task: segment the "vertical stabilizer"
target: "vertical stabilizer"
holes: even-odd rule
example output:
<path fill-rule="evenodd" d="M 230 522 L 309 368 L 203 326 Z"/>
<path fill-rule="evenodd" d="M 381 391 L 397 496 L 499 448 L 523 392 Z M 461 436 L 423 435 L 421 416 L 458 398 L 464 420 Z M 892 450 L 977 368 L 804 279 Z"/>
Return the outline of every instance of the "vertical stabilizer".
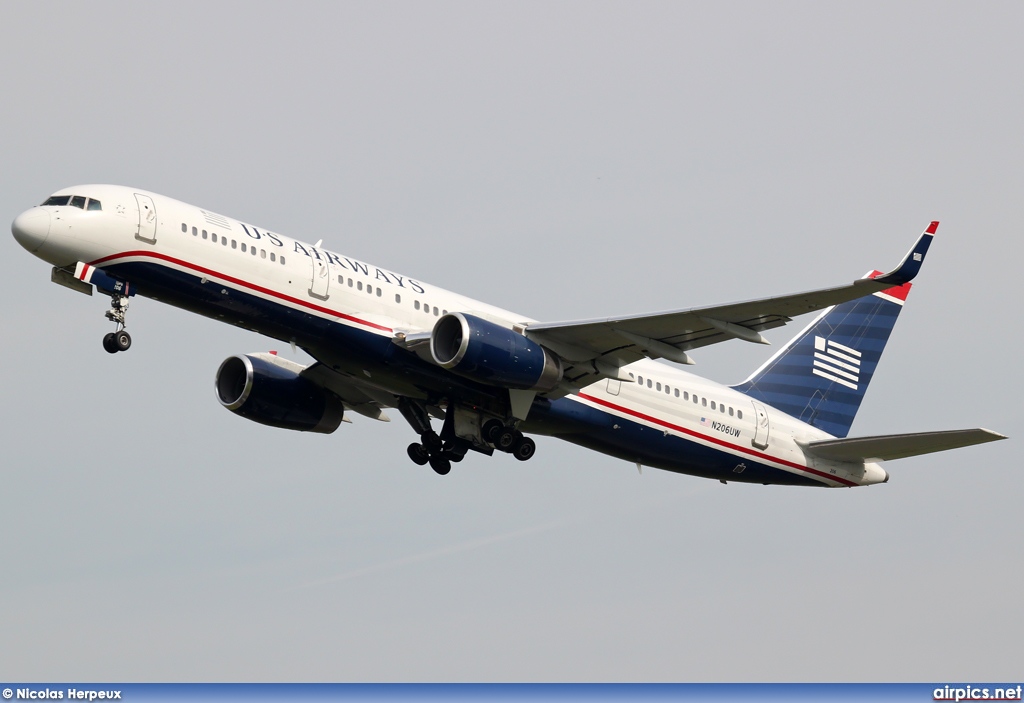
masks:
<path fill-rule="evenodd" d="M 828 308 L 749 378 L 734 389 L 838 437 L 846 437 L 911 286 L 907 283 L 859 299 Z M 874 278 L 880 274 L 876 271 L 866 276 Z"/>

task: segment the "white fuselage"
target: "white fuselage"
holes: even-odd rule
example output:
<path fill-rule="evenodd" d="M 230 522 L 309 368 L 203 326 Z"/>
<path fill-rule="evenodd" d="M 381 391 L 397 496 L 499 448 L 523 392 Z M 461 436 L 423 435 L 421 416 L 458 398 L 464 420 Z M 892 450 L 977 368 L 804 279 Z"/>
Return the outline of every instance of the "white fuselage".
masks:
<path fill-rule="evenodd" d="M 73 268 L 79 262 L 106 269 L 145 263 L 167 272 L 199 279 L 203 296 L 252 296 L 274 307 L 384 338 L 429 332 L 439 317 L 450 311 L 469 313 L 508 328 L 530 324 L 531 319 L 313 245 L 153 193 L 118 186 L 86 184 L 57 192 L 99 201 L 101 209 L 90 210 L 70 205 L 39 206 L 20 214 L 13 227 L 19 242 L 36 256 L 60 268 Z M 757 464 L 813 480 L 817 485 L 848 486 L 882 483 L 889 477 L 877 463 L 834 463 L 817 458 L 801 449 L 801 444 L 826 438 L 830 435 L 772 408 L 761 407 L 744 394 L 665 363 L 643 360 L 622 368 L 634 381 L 601 380 L 557 402 L 579 404 L 611 420 L 600 436 L 586 437 L 587 428 L 550 433 L 641 464 L 680 470 L 648 455 L 643 439 L 632 453 L 610 436 L 626 425 L 638 436 L 679 438 L 681 446 L 713 453 L 741 481 L 746 464 Z M 226 315 L 186 302 L 193 289 L 183 290 L 167 301 L 306 347 L 317 342 L 301 325 L 289 330 L 285 322 L 264 325 L 262 316 Z M 377 383 L 382 391 L 402 394 L 385 373 L 362 383 Z M 167 295 L 148 292 L 145 279 L 136 282 L 142 294 L 164 299 Z M 166 281 L 155 290 L 168 290 Z"/>

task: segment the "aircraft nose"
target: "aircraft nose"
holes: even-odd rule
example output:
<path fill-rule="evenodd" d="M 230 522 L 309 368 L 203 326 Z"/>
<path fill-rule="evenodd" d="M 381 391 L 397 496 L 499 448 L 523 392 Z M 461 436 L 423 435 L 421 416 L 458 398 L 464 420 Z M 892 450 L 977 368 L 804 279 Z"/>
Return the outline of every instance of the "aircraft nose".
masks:
<path fill-rule="evenodd" d="M 15 239 L 29 252 L 35 252 L 40 248 L 48 236 L 50 227 L 50 213 L 42 208 L 37 207 L 28 210 L 17 216 L 13 222 L 11 228 Z"/>

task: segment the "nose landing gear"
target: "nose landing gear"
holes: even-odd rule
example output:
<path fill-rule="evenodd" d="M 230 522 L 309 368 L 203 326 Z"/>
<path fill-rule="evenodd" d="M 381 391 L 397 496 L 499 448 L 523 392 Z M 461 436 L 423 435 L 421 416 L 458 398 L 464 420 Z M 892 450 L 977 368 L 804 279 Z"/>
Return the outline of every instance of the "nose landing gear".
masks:
<path fill-rule="evenodd" d="M 125 318 L 129 303 L 129 297 L 116 293 L 111 296 L 111 309 L 104 313 L 107 319 L 118 324 L 115 332 L 106 334 L 103 338 L 103 348 L 110 354 L 128 350 L 131 345 L 131 337 L 125 329 Z"/>

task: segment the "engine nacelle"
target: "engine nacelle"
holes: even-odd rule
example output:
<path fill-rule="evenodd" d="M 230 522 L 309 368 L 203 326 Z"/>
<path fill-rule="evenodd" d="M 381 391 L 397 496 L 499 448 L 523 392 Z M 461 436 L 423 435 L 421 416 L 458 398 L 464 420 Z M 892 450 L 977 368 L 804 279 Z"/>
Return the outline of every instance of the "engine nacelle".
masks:
<path fill-rule="evenodd" d="M 436 364 L 475 381 L 505 388 L 546 391 L 555 387 L 562 378 L 563 369 L 559 358 L 540 345 L 514 331 L 475 316 L 463 313 L 449 313 L 439 319 L 433 329 L 430 342 L 431 355 Z"/>
<path fill-rule="evenodd" d="M 342 402 L 335 394 L 299 375 L 300 366 L 283 360 L 277 363 L 259 355 L 239 355 L 227 358 L 218 369 L 215 380 L 216 397 L 224 407 L 245 418 L 262 424 L 285 429 L 323 433 L 333 433 L 342 422 L 344 409 Z"/>

